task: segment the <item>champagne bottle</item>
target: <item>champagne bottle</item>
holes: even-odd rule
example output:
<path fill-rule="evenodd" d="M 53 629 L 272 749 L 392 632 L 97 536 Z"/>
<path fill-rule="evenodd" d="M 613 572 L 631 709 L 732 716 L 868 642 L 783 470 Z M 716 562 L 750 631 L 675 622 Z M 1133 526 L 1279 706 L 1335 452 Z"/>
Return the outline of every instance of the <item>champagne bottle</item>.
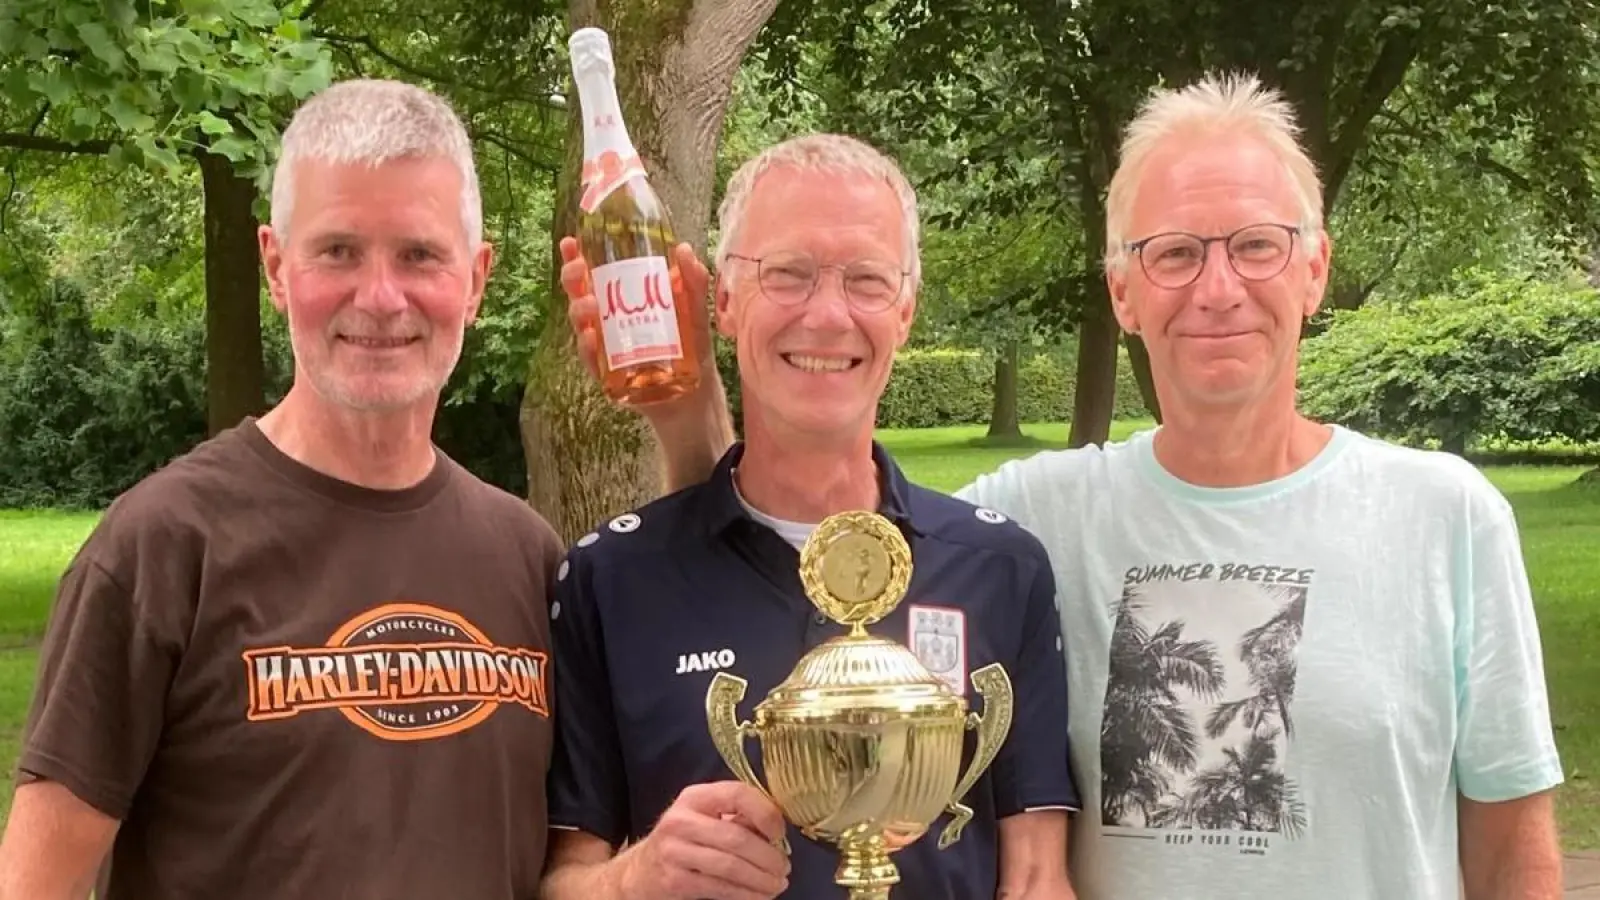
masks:
<path fill-rule="evenodd" d="M 572 33 L 568 43 L 583 123 L 584 151 L 577 241 L 591 272 L 591 285 L 599 313 L 598 365 L 604 393 L 617 403 L 637 405 L 668 400 L 693 390 L 700 382 L 699 360 L 688 344 L 693 338 L 690 304 L 672 250 L 677 241 L 665 207 L 651 185 L 624 123 L 615 84 L 615 70 L 609 36 L 600 28 L 584 28 Z"/>

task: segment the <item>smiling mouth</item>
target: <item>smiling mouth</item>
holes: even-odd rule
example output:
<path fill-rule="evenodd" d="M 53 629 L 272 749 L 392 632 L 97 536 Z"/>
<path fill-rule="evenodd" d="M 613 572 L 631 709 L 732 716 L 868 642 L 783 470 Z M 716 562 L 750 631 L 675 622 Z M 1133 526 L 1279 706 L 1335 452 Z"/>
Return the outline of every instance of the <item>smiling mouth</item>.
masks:
<path fill-rule="evenodd" d="M 793 367 L 809 373 L 822 373 L 841 372 L 854 369 L 862 363 L 864 359 L 857 357 L 824 357 L 790 353 L 779 354 L 784 361 Z"/>
<path fill-rule="evenodd" d="M 420 337 L 397 336 L 389 337 L 369 337 L 349 335 L 339 335 L 338 340 L 362 349 L 375 350 L 387 350 L 403 348 L 420 341 Z"/>

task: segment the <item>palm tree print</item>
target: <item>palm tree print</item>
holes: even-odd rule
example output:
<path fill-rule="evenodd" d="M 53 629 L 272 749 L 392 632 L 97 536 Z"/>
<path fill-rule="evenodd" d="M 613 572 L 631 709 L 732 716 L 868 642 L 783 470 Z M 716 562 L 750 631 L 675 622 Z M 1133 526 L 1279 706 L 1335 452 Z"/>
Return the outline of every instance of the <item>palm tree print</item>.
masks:
<path fill-rule="evenodd" d="M 1303 587 L 1270 587 L 1265 590 L 1283 603 L 1279 612 L 1263 624 L 1246 632 L 1240 642 L 1238 651 L 1250 674 L 1249 681 L 1257 692 L 1244 698 L 1219 704 L 1206 719 L 1206 734 L 1213 739 L 1221 737 L 1237 718 L 1253 731 L 1266 725 L 1275 717 L 1286 736 L 1292 736 L 1293 728 L 1288 707 L 1293 695 L 1297 670 L 1296 651 L 1301 636 L 1307 590 Z"/>
<path fill-rule="evenodd" d="M 1293 783 L 1280 768 L 1276 729 L 1269 728 L 1253 733 L 1241 748 L 1224 748 L 1225 761 L 1196 775 L 1173 824 L 1211 830 L 1232 829 L 1251 832 L 1275 832 L 1291 838 L 1303 833 L 1306 824 L 1305 811 Z"/>
<path fill-rule="evenodd" d="M 1132 812 L 1147 825 L 1162 812 L 1172 789 L 1171 775 L 1190 772 L 1196 765 L 1201 741 L 1180 688 L 1208 701 L 1220 695 L 1225 685 L 1216 646 L 1208 641 L 1190 641 L 1183 639 L 1184 621 L 1176 618 L 1150 632 L 1137 614 L 1146 606 L 1139 588 L 1129 588 L 1119 611 L 1110 650 L 1110 670 L 1101 735 L 1103 820 L 1109 825 L 1138 824 Z"/>

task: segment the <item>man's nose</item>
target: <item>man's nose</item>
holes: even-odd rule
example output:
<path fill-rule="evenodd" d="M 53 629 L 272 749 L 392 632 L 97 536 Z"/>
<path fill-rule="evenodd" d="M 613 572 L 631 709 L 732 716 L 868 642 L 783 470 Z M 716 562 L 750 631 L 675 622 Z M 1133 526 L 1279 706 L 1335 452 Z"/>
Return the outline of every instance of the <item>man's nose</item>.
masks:
<path fill-rule="evenodd" d="M 806 302 L 804 323 L 807 327 L 818 330 L 844 330 L 850 328 L 853 322 L 848 298 L 845 292 L 842 274 L 835 269 L 825 269 L 819 273 L 813 292 Z"/>
<path fill-rule="evenodd" d="M 382 259 L 374 259 L 365 267 L 355 296 L 354 305 L 358 308 L 374 314 L 387 314 L 403 311 L 407 305 L 405 293 L 392 264 Z"/>
<path fill-rule="evenodd" d="M 1202 309 L 1213 310 L 1226 310 L 1241 305 L 1245 296 L 1245 285 L 1233 267 L 1225 245 L 1219 242 L 1209 246 L 1202 270 L 1191 290 L 1193 302 Z"/>

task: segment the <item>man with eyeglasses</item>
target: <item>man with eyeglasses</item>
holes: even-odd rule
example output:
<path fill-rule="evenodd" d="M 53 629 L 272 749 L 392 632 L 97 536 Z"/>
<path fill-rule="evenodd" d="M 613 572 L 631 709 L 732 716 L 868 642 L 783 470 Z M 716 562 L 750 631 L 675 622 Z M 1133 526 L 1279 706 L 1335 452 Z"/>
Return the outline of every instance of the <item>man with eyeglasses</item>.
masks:
<path fill-rule="evenodd" d="M 603 523 L 576 542 L 558 571 L 551 611 L 554 648 L 556 744 L 549 783 L 551 848 L 545 900 L 743 900 L 749 898 L 837 900 L 838 851 L 803 837 L 760 792 L 735 780 L 710 738 L 704 703 L 713 674 L 726 669 L 750 681 L 741 715 L 782 681 L 805 652 L 845 630 L 812 608 L 800 582 L 798 551 L 818 522 L 842 510 L 875 510 L 897 525 L 913 549 L 914 579 L 900 607 L 868 630 L 906 644 L 976 710 L 983 707 L 967 676 L 985 664 L 1001 662 L 1012 680 L 1017 707 L 1007 742 L 963 802 L 977 811 L 956 845 L 937 849 L 943 815 L 919 841 L 894 853 L 901 877 L 895 895 L 922 900 L 972 900 L 985 897 L 1072 900 L 1066 868 L 1068 813 L 1078 808 L 1067 739 L 1068 697 L 1052 570 L 1042 544 L 1003 516 L 910 483 L 873 436 L 878 401 L 913 321 L 920 278 L 916 197 L 895 163 L 856 139 L 815 134 L 778 144 L 743 166 L 730 181 L 722 207 L 715 304 L 717 328 L 737 349 L 743 405 L 744 440 L 732 441 L 707 331 L 698 336 L 708 392 L 699 398 L 642 410 L 668 442 L 705 448 L 708 429 L 725 435 L 710 458 L 678 457 L 672 480 L 698 469 L 697 484 Z M 563 276 L 587 362 L 594 360 L 593 311 L 585 264 L 569 239 Z M 704 297 L 707 275 L 686 246 L 678 248 L 690 297 Z M 793 851 L 788 859 L 773 844 L 785 834 Z"/>
<path fill-rule="evenodd" d="M 1564 779 L 1553 736 L 1536 619 L 1511 507 L 1479 471 L 1459 457 L 1397 446 L 1308 419 L 1296 409 L 1297 348 L 1304 322 L 1319 309 L 1327 284 L 1332 249 L 1322 225 L 1321 188 L 1287 102 L 1252 77 L 1230 75 L 1155 93 L 1130 125 L 1108 194 L 1106 271 L 1114 315 L 1147 346 L 1164 422 L 1125 441 L 1011 461 L 956 494 L 1010 516 L 1045 542 L 1060 590 L 1074 768 L 1085 802 L 1072 833 L 1074 886 L 1083 900 L 1143 900 L 1294 897 L 1303 900 L 1556 900 L 1562 891 L 1551 791 Z M 677 486 L 703 478 L 705 448 L 723 446 L 705 407 L 676 413 L 702 425 L 661 432 Z"/>

